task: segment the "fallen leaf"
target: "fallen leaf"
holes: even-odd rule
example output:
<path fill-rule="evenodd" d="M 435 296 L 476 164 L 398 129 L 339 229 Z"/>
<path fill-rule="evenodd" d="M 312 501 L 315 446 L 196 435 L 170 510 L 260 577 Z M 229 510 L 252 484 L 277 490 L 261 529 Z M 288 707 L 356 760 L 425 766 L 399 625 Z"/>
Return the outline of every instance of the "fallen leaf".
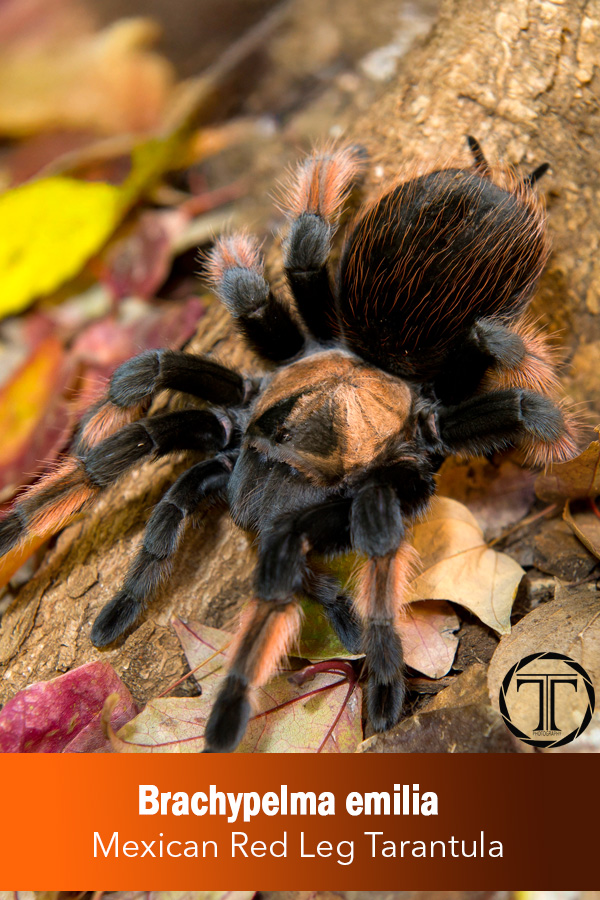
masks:
<path fill-rule="evenodd" d="M 407 604 L 400 628 L 405 664 L 431 678 L 437 679 L 443 677 L 452 667 L 458 644 L 457 632 L 460 625 L 458 617 L 450 605 L 446 601 L 434 600 Z"/>
<path fill-rule="evenodd" d="M 402 721 L 390 731 L 374 735 L 363 742 L 358 748 L 358 752 L 376 753 L 380 752 L 397 753 L 442 753 L 521 752 L 519 743 L 506 728 L 500 714 L 490 706 L 487 696 L 485 666 L 475 665 L 453 680 L 452 684 L 436 695 L 424 710 Z"/>
<path fill-rule="evenodd" d="M 98 661 L 88 663 L 52 680 L 33 684 L 21 691 L 5 705 L 0 713 L 0 752 L 89 752 L 107 750 L 109 746 L 102 732 L 101 717 L 104 701 L 111 694 L 116 697 L 116 711 L 115 720 L 118 727 L 134 716 L 138 711 L 128 690 L 108 663 Z"/>
<path fill-rule="evenodd" d="M 115 300 L 131 296 L 151 298 L 167 277 L 172 257 L 172 250 L 175 240 L 184 230 L 188 217 L 178 209 L 173 210 L 145 211 L 139 218 L 130 234 L 113 244 L 105 254 L 100 275 L 101 281 L 107 286 Z"/>
<path fill-rule="evenodd" d="M 589 497 L 600 495 L 600 441 L 593 441 L 579 456 L 567 462 L 553 465 L 547 473 L 538 476 L 535 485 L 535 490 L 538 497 L 545 502 L 552 503 Z M 600 424 L 595 430 L 600 432 Z"/>
<path fill-rule="evenodd" d="M 511 635 L 502 638 L 491 662 L 488 673 L 488 689 L 492 705 L 499 710 L 499 693 L 504 678 L 509 670 L 520 660 L 532 654 L 544 652 L 554 652 L 564 654 L 581 664 L 587 672 L 596 688 L 600 685 L 600 611 L 597 592 L 594 585 L 575 587 L 558 586 L 556 599 L 542 605 L 528 614 L 516 624 Z M 523 702 L 538 707 L 536 695 L 523 693 Z M 565 753 L 578 748 L 569 743 L 565 748 Z M 575 699 L 569 697 L 569 706 L 572 711 Z"/>
<path fill-rule="evenodd" d="M 499 465 L 482 458 L 460 461 L 453 457 L 445 461 L 438 475 L 438 490 L 440 495 L 462 502 L 473 514 L 484 533 L 485 539 L 489 541 L 497 537 L 512 525 L 522 520 L 528 513 L 535 499 L 534 483 L 536 475 L 510 460 L 503 460 Z"/>
<path fill-rule="evenodd" d="M 335 671 L 321 671 L 318 666 L 309 669 L 314 678 L 305 684 L 291 683 L 287 674 L 280 675 L 255 692 L 255 712 L 237 752 L 352 752 L 362 738 L 361 715 L 361 693 L 357 683 L 349 684 L 338 667 Z M 232 639 L 231 634 L 206 626 L 174 618 L 173 623 L 189 663 L 202 690 L 202 696 L 193 698 L 162 698 L 150 702 L 139 716 L 127 723 L 116 735 L 109 731 L 113 748 L 120 752 L 197 752 L 203 748 L 203 735 L 205 724 L 225 672 L 225 649 Z M 110 719 L 110 703 L 106 712 L 106 719 Z"/>
<path fill-rule="evenodd" d="M 563 513 L 564 520 L 583 544 L 596 558 L 600 559 L 600 516 L 593 508 L 572 510 L 569 501 L 567 501 Z"/>
<path fill-rule="evenodd" d="M 87 183 L 68 178 L 56 177 L 32 182 L 6 192 L 0 199 L 0 318 L 23 311 L 34 299 L 51 292 L 76 275 L 87 261 L 104 243 L 112 232 L 123 212 L 123 204 L 119 189 L 105 183 Z"/>
<path fill-rule="evenodd" d="M 578 581 L 587 577 L 593 570 L 597 564 L 597 560 L 591 552 L 577 539 L 568 523 L 559 519 L 555 519 L 544 523 L 534 539 L 532 564 L 538 569 L 547 574 L 553 575 L 570 582 Z"/>
<path fill-rule="evenodd" d="M 120 134 L 126 132 L 146 132 L 158 126 L 173 93 L 174 73 L 169 61 L 148 49 L 159 37 L 160 29 L 151 19 L 132 18 L 118 21 L 98 32 L 69 37 L 65 39 L 39 40 L 33 43 L 18 42 L 4 47 L 0 61 L 0 134 L 22 136 L 45 130 L 64 128 L 87 129 L 104 134 Z"/>
<path fill-rule="evenodd" d="M 4 500 L 13 495 L 18 486 L 23 483 L 23 472 L 29 481 L 41 471 L 40 460 L 45 468 L 56 459 L 57 454 L 66 444 L 73 425 L 65 394 L 68 387 L 73 382 L 74 368 L 69 363 L 61 341 L 50 336 L 40 342 L 26 361 L 0 391 L 0 433 L 2 437 L 0 448 L 0 497 Z"/>
<path fill-rule="evenodd" d="M 421 573 L 412 582 L 410 600 L 434 599 L 455 602 L 470 610 L 484 623 L 500 633 L 507 633 L 510 629 L 510 612 L 524 571 L 511 557 L 487 547 L 480 527 L 471 512 L 463 505 L 447 498 L 436 497 L 427 517 L 415 525 L 413 543 L 421 558 Z"/>
<path fill-rule="evenodd" d="M 361 658 L 364 654 L 360 653 L 354 654 L 348 651 L 339 639 L 332 627 L 320 604 L 307 598 L 302 599 L 302 608 L 304 613 L 301 633 L 297 650 L 297 656 L 315 661 L 335 658 L 356 659 Z"/>

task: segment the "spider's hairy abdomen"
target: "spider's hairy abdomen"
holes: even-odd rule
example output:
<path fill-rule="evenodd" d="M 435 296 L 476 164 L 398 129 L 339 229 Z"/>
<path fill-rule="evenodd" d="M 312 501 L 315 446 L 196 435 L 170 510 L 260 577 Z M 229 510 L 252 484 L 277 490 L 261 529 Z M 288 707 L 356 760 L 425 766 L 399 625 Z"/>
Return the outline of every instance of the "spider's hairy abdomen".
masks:
<path fill-rule="evenodd" d="M 265 453 L 271 458 L 287 464 L 317 484 L 334 484 L 369 466 L 385 453 L 391 442 L 400 443 L 411 436 L 411 413 L 413 398 L 410 388 L 405 382 L 382 371 L 345 352 L 332 350 L 314 354 L 293 363 L 276 373 L 256 401 L 246 433 L 248 445 Z"/>
<path fill-rule="evenodd" d="M 507 169 L 497 172 L 494 180 L 477 172 L 461 169 L 444 169 L 399 184 L 369 207 L 359 218 L 345 246 L 340 267 L 338 309 L 346 344 L 365 359 L 406 378 L 434 378 L 443 367 L 445 356 L 479 318 L 493 318 L 510 322 L 525 308 L 548 256 L 544 207 L 530 186 Z"/>

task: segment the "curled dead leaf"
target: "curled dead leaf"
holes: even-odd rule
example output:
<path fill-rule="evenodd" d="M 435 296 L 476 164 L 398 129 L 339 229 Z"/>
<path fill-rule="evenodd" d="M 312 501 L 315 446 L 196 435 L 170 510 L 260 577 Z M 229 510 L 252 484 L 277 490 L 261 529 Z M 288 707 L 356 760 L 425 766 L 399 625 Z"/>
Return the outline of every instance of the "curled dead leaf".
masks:
<path fill-rule="evenodd" d="M 582 509 L 572 510 L 571 505 L 567 500 L 563 513 L 564 520 L 587 549 L 600 560 L 600 514 L 595 503 L 587 508 Z"/>
<path fill-rule="evenodd" d="M 437 497 L 427 517 L 414 527 L 413 543 L 421 558 L 421 573 L 413 580 L 410 601 L 427 599 L 448 600 L 461 605 L 471 611 L 485 624 L 502 634 L 510 631 L 510 614 L 518 586 L 525 571 L 508 555 L 489 548 L 485 542 L 481 528 L 470 511 L 462 504 L 450 499 Z"/>

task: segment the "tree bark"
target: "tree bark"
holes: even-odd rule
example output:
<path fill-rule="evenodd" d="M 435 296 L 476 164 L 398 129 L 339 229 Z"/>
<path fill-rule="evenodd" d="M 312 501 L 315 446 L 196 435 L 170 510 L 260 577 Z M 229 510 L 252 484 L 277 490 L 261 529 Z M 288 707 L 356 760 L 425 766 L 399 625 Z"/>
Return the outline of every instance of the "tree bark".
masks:
<path fill-rule="evenodd" d="M 569 395 L 600 411 L 600 266 L 598 248 L 600 229 L 600 120 L 598 65 L 600 57 L 600 0 L 444 0 L 437 25 L 428 39 L 404 58 L 400 72 L 369 110 L 355 118 L 351 135 L 369 148 L 372 162 L 367 190 L 377 191 L 383 179 L 397 175 L 416 160 L 433 165 L 453 159 L 468 165 L 464 134 L 475 134 L 489 159 L 508 161 L 528 171 L 547 160 L 553 167 L 540 186 L 547 196 L 553 253 L 532 310 L 553 329 L 559 329 L 571 363 L 564 380 Z M 235 529 L 224 512 L 209 510 L 198 528 L 189 530 L 174 564 L 173 575 L 140 627 L 118 647 L 101 653 L 88 642 L 91 625 L 100 608 L 110 599 L 137 549 L 148 512 L 182 464 L 166 461 L 142 467 L 105 494 L 89 515 L 63 531 L 37 573 L 21 591 L 4 616 L 0 636 L 1 702 L 31 682 L 47 679 L 99 657 L 111 663 L 140 702 L 158 694 L 186 671 L 185 659 L 168 621 L 173 613 L 219 626 L 226 625 L 239 602 L 251 596 L 253 554 L 244 535 Z M 221 360 L 248 370 L 257 366 L 232 329 L 224 309 L 212 304 L 191 347 L 197 353 L 215 353 Z"/>

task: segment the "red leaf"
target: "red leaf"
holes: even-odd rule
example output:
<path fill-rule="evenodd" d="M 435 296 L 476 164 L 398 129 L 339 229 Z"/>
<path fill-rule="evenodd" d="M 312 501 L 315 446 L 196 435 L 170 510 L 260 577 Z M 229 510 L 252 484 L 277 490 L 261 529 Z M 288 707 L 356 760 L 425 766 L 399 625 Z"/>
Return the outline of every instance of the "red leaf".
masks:
<path fill-rule="evenodd" d="M 114 713 L 117 727 L 121 727 L 137 714 L 138 710 L 129 692 L 110 664 L 100 661 L 88 663 L 50 681 L 32 684 L 7 703 L 0 713 L 0 752 L 91 752 L 108 750 L 110 746 L 102 731 L 101 714 L 104 702 L 110 694 L 118 693 L 119 701 Z"/>

